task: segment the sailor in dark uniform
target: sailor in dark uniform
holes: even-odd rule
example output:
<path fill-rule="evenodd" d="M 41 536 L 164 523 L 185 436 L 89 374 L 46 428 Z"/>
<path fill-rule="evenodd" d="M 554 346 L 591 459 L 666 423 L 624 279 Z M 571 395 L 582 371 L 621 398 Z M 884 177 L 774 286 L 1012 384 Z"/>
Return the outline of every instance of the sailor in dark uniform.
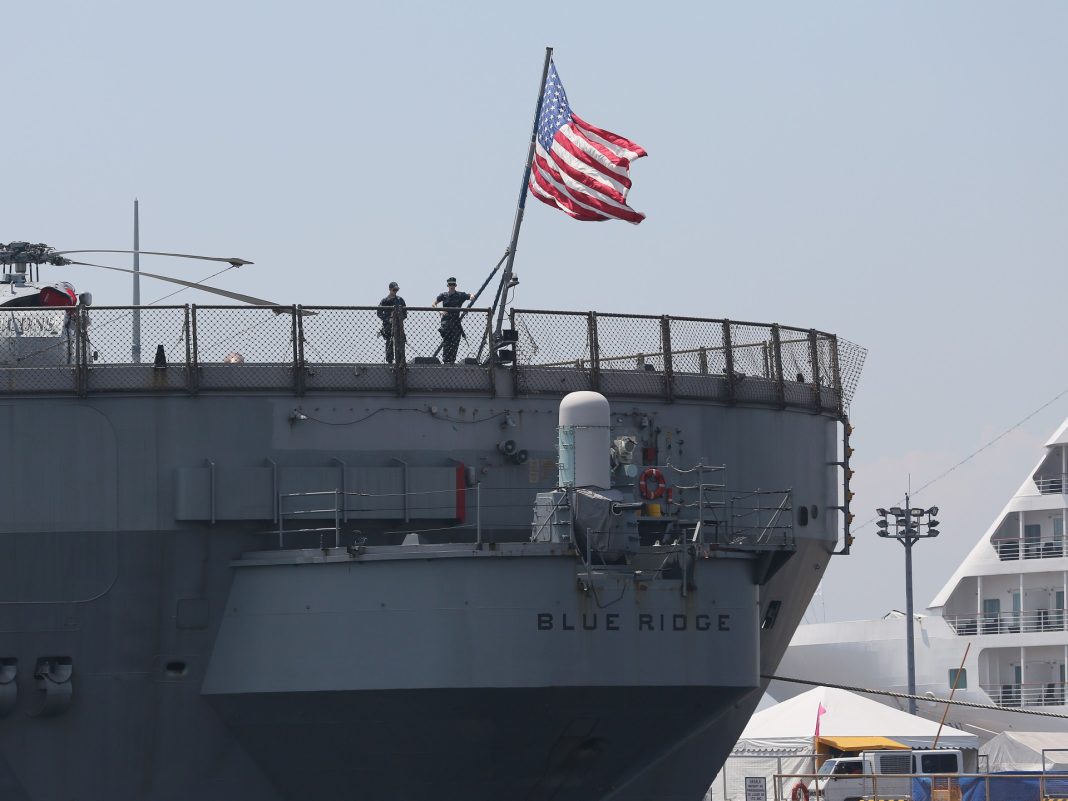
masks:
<path fill-rule="evenodd" d="M 399 320 L 403 320 L 406 316 L 405 302 L 403 298 L 398 295 L 399 285 L 395 282 L 389 282 L 389 294 L 380 301 L 377 313 L 382 322 L 381 334 L 386 340 L 385 352 L 387 363 L 392 364 L 394 360 L 394 332 L 393 313 L 396 308 L 400 306 L 400 315 Z"/>
<path fill-rule="evenodd" d="M 439 329 L 443 344 L 443 361 L 447 364 L 454 364 L 460 339 L 463 334 L 462 322 L 459 309 L 473 297 L 468 293 L 456 290 L 457 282 L 455 276 L 447 279 L 447 291 L 439 294 L 432 305 L 436 307 L 440 304 L 447 310 L 442 312 L 442 317 Z"/>

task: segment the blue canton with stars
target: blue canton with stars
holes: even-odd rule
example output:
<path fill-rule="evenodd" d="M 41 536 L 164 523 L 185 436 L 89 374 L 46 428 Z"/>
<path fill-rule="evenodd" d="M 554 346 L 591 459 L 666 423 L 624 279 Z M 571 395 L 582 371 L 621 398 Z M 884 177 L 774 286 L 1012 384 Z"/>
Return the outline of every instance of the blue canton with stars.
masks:
<path fill-rule="evenodd" d="M 556 131 L 572 121 L 572 112 L 554 63 L 550 63 L 550 68 L 543 91 L 543 101 L 538 121 L 537 135 L 538 141 L 545 151 L 550 151 Z"/>

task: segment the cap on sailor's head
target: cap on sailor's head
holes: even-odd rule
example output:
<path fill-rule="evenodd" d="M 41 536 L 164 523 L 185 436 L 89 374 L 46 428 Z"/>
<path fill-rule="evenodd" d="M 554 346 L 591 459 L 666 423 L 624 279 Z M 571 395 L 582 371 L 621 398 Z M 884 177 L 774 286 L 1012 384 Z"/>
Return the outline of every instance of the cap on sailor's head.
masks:
<path fill-rule="evenodd" d="M 447 284 L 451 284 L 456 285 L 457 281 L 455 277 L 449 277 L 447 280 Z"/>
<path fill-rule="evenodd" d="M 390 282 L 388 288 L 391 290 L 399 290 L 399 284 L 396 282 Z"/>

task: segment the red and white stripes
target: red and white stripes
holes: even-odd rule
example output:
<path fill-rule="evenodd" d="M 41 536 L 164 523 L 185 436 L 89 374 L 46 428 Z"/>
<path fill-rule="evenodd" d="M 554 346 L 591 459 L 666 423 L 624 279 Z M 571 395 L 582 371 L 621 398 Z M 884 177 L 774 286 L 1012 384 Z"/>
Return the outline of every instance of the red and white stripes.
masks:
<path fill-rule="evenodd" d="M 564 125 L 556 132 L 548 151 L 538 142 L 529 184 L 533 196 L 579 220 L 592 221 L 619 219 L 638 225 L 646 216 L 629 207 L 625 201 L 631 185 L 629 170 L 632 161 L 647 155 L 643 148 L 619 135 L 593 126 L 572 113 L 570 123 Z"/>

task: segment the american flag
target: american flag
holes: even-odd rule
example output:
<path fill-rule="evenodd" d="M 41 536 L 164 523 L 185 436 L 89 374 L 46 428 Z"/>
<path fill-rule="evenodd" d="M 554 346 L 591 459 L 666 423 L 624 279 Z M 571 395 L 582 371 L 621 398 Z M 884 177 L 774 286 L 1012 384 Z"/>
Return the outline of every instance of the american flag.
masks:
<path fill-rule="evenodd" d="M 648 154 L 638 145 L 618 135 L 591 125 L 573 113 L 555 66 L 551 62 L 543 92 L 542 105 L 538 121 L 536 146 L 529 184 L 532 195 L 547 204 L 560 209 L 575 219 L 589 221 L 621 219 L 638 225 L 646 216 L 627 206 L 626 198 L 631 186 L 629 171 L 631 161 Z"/>

